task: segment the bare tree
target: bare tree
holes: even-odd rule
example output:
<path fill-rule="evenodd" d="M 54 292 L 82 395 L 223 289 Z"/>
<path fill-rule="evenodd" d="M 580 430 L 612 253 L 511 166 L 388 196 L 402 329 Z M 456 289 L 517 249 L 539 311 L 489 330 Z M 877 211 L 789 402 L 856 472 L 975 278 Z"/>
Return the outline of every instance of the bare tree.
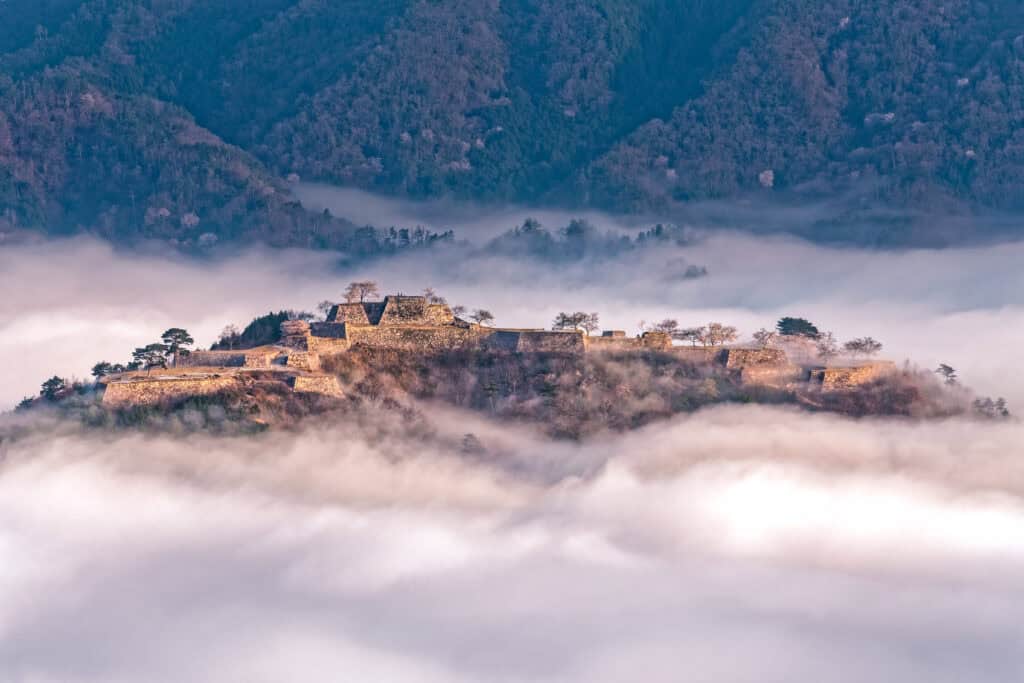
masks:
<path fill-rule="evenodd" d="M 326 320 L 328 317 L 330 312 L 334 306 L 333 302 L 327 300 L 323 300 L 317 304 L 317 310 L 322 316 Z"/>
<path fill-rule="evenodd" d="M 466 315 L 467 311 L 466 306 L 462 305 L 455 305 L 450 308 L 453 314 L 456 318 L 461 318 Z"/>
<path fill-rule="evenodd" d="M 595 313 L 578 312 L 573 313 L 561 312 L 557 315 L 552 325 L 552 330 L 570 330 L 584 331 L 588 334 L 593 331 L 599 329 L 599 315 Z"/>
<path fill-rule="evenodd" d="M 767 348 L 773 345 L 777 339 L 779 335 L 777 331 L 762 328 L 753 334 L 753 339 L 758 346 L 762 348 Z"/>
<path fill-rule="evenodd" d="M 846 352 L 854 356 L 870 357 L 880 352 L 883 347 L 881 343 L 870 337 L 862 337 L 846 342 L 843 347 Z"/>
<path fill-rule="evenodd" d="M 492 325 L 495 319 L 494 315 L 490 312 L 484 309 L 476 309 L 470 316 L 471 320 L 482 326 L 488 326 Z"/>
<path fill-rule="evenodd" d="M 705 336 L 703 328 L 685 328 L 680 330 L 676 333 L 675 338 L 685 342 L 689 340 L 694 348 L 699 344 L 705 344 Z"/>
<path fill-rule="evenodd" d="M 679 331 L 680 327 L 678 321 L 673 319 L 665 319 L 649 327 L 646 331 L 660 332 L 668 334 L 674 337 Z"/>
<path fill-rule="evenodd" d="M 718 346 L 726 344 L 733 341 L 739 336 L 736 327 L 729 326 L 716 322 L 711 322 L 703 329 L 703 335 L 706 345 L 713 346 Z"/>
<path fill-rule="evenodd" d="M 222 329 L 218 341 L 218 346 L 226 347 L 230 350 L 234 349 L 235 344 L 237 344 L 241 333 L 238 327 L 233 324 L 229 324 Z"/>
<path fill-rule="evenodd" d="M 563 330 L 574 329 L 578 330 L 586 314 L 579 312 L 574 313 L 560 312 L 556 316 L 552 324 L 552 330 L 558 331 Z"/>
<path fill-rule="evenodd" d="M 344 292 L 344 296 L 347 303 L 363 302 L 369 297 L 379 295 L 379 289 L 377 283 L 372 281 L 357 281 L 349 284 Z"/>
<path fill-rule="evenodd" d="M 838 344 L 832 332 L 819 333 L 815 346 L 818 357 L 826 363 L 837 356 L 839 352 Z"/>
<path fill-rule="evenodd" d="M 424 288 L 423 295 L 427 304 L 446 304 L 447 302 L 445 298 L 437 295 L 434 289 L 430 287 Z"/>

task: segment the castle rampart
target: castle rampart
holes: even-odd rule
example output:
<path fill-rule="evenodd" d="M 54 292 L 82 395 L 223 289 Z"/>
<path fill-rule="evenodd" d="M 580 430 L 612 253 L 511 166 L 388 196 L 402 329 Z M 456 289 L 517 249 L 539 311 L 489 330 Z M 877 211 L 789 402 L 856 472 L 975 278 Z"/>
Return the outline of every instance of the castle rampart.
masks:
<path fill-rule="evenodd" d="M 892 373 L 897 369 L 892 361 L 874 361 L 857 365 L 842 367 L 814 368 L 809 373 L 809 382 L 820 384 L 824 390 L 837 390 L 853 388 L 869 383 Z"/>
<path fill-rule="evenodd" d="M 240 350 L 208 351 L 199 350 L 193 351 L 186 356 L 181 356 L 175 359 L 175 367 L 182 368 L 207 367 L 224 367 L 269 368 L 279 358 L 283 359 L 284 349 L 277 347 L 259 347 L 257 348 Z"/>
<path fill-rule="evenodd" d="M 240 381 L 236 376 L 204 375 L 180 375 L 182 376 L 130 377 L 108 382 L 104 392 L 102 402 L 107 407 L 122 407 L 131 405 L 150 406 L 197 396 L 210 395 L 241 386 Z"/>
<path fill-rule="evenodd" d="M 599 336 L 585 336 L 585 351 L 625 351 L 646 349 L 651 350 L 667 351 L 672 348 L 672 339 L 668 334 L 661 332 L 646 332 L 636 337 L 627 337 L 623 331 L 608 331 Z"/>
<path fill-rule="evenodd" d="M 301 375 L 295 377 L 292 381 L 292 388 L 297 393 L 316 394 L 333 397 L 342 397 L 344 394 L 338 378 L 332 375 Z"/>
<path fill-rule="evenodd" d="M 464 327 L 455 325 L 439 326 L 370 326 L 346 324 L 346 338 L 350 347 L 362 346 L 370 348 L 386 348 L 413 351 L 436 352 L 448 349 L 471 348 L 479 345 L 481 334 L 478 328 L 468 326 Z"/>
<path fill-rule="evenodd" d="M 582 332 L 574 331 L 560 331 L 500 329 L 482 328 L 482 346 L 488 350 L 527 353 L 583 353 L 585 349 L 585 339 Z"/>
<path fill-rule="evenodd" d="M 782 386 L 809 382 L 827 390 L 842 390 L 867 383 L 895 370 L 892 362 L 867 363 L 845 367 L 815 367 L 805 358 L 791 359 L 794 354 L 783 348 L 715 347 L 674 346 L 670 334 L 650 331 L 630 338 L 624 331 L 607 331 L 599 336 L 589 336 L 579 330 L 559 330 L 491 328 L 457 319 L 446 304 L 429 301 L 423 297 L 388 296 L 382 301 L 334 305 L 325 322 L 286 321 L 281 325 L 280 344 L 243 350 L 197 351 L 178 359 L 174 369 L 155 376 L 127 374 L 109 381 L 103 401 L 107 406 L 150 405 L 191 396 L 206 395 L 255 381 L 287 382 L 295 392 L 342 396 L 342 389 L 335 376 L 320 374 L 321 358 L 360 348 L 387 349 L 413 353 L 439 353 L 450 350 L 478 350 L 495 352 L 582 355 L 589 352 L 659 351 L 704 367 L 740 383 Z M 263 370 L 255 380 L 242 377 L 252 370 Z M 208 374 L 188 373 L 188 368 L 207 368 Z"/>

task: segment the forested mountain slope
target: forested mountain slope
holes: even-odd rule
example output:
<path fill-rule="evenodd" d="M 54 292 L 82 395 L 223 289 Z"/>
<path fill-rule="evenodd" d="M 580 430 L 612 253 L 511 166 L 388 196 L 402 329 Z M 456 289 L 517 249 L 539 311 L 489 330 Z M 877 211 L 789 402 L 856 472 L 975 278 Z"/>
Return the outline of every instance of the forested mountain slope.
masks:
<path fill-rule="evenodd" d="M 5 224 L 61 230 L 91 228 L 112 236 L 156 236 L 190 242 L 205 234 L 314 245 L 344 243 L 353 233 L 345 222 L 306 214 L 290 198 L 287 179 L 319 180 L 420 197 L 447 195 L 493 201 L 547 202 L 619 210 L 660 209 L 679 201 L 767 194 L 819 197 L 851 192 L 879 203 L 929 209 L 1020 209 L 1024 205 L 1024 9 L 1020 2 L 964 0 L 582 0 L 260 0 L 226 3 L 207 0 L 10 0 L 0 5 L 0 214 Z"/>

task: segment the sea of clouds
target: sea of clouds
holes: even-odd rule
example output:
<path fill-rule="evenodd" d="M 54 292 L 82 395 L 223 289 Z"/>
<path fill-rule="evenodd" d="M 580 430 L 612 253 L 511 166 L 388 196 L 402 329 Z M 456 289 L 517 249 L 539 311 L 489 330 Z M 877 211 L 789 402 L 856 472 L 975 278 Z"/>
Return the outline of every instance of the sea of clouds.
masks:
<path fill-rule="evenodd" d="M 395 430 L 390 438 L 356 424 L 313 426 L 299 432 L 227 439 L 82 434 L 57 431 L 6 447 L 0 476 L 0 679 L 16 681 L 455 681 L 632 681 L 1009 682 L 1024 676 L 1024 462 L 1021 423 L 858 421 L 770 408 L 723 407 L 585 444 L 553 443 L 528 430 L 427 406 L 441 438 L 472 430 L 489 450 L 471 458 Z"/>
<path fill-rule="evenodd" d="M 725 406 L 581 443 L 553 441 L 536 430 L 432 405 L 420 407 L 432 430 L 426 437 L 383 415 L 245 438 L 86 432 L 43 422 L 31 437 L 0 443 L 0 680 L 73 683 L 156 681 L 621 682 L 1001 682 L 1024 680 L 1024 426 L 1019 422 L 859 420 L 758 406 Z M 255 315 L 336 298 L 350 279 L 375 278 L 386 291 L 416 292 L 429 285 L 454 303 L 490 308 L 504 326 L 544 326 L 559 310 L 596 310 L 607 327 L 636 331 L 639 322 L 674 317 L 684 324 L 728 321 L 747 335 L 783 315 L 804 315 L 842 338 L 871 334 L 886 344 L 885 356 L 930 368 L 943 361 L 957 367 L 965 383 L 1024 411 L 1024 382 L 1017 353 L 1024 335 L 1024 243 L 883 252 L 815 245 L 789 237 L 717 232 L 686 246 L 662 246 L 615 261 L 554 266 L 458 250 L 399 257 L 341 269 L 338 254 L 251 249 L 198 261 L 160 252 L 124 252 L 85 237 L 0 249 L 0 406 L 10 407 L 52 374 L 85 376 L 96 360 L 120 361 L 169 326 L 184 326 L 207 346 L 227 322 L 242 326 Z M 452 217 L 461 236 L 481 241 L 522 221 L 510 213 L 479 223 Z M 387 224 L 385 208 L 406 224 L 415 206 L 368 206 L 366 221 Z M 486 450 L 467 454 L 457 447 L 465 433 L 475 434 Z M 707 278 L 679 278 L 682 264 L 705 265 Z M 633 229 L 592 215 L 601 230 Z M 554 228 L 564 216 L 542 216 Z"/>

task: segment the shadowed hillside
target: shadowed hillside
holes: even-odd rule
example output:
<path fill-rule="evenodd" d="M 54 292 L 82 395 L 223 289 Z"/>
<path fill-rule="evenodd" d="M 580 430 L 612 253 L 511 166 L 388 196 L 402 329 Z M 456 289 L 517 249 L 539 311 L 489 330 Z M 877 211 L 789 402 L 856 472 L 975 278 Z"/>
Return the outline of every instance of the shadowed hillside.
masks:
<path fill-rule="evenodd" d="M 881 0 L 873 3 L 796 0 L 571 0 L 326 2 L 322 0 L 255 0 L 243 4 L 200 1 L 151 3 L 128 0 L 14 2 L 0 6 L 0 218 L 7 226 L 69 230 L 91 228 L 111 237 L 148 236 L 195 242 L 204 234 L 261 239 L 272 243 L 345 246 L 353 237 L 352 225 L 303 212 L 290 196 L 285 178 L 329 181 L 396 194 L 590 205 L 617 211 L 662 209 L 680 201 L 755 196 L 857 197 L 854 207 L 880 205 L 933 210 L 1020 209 L 1024 203 L 1024 10 L 1015 2 Z"/>

